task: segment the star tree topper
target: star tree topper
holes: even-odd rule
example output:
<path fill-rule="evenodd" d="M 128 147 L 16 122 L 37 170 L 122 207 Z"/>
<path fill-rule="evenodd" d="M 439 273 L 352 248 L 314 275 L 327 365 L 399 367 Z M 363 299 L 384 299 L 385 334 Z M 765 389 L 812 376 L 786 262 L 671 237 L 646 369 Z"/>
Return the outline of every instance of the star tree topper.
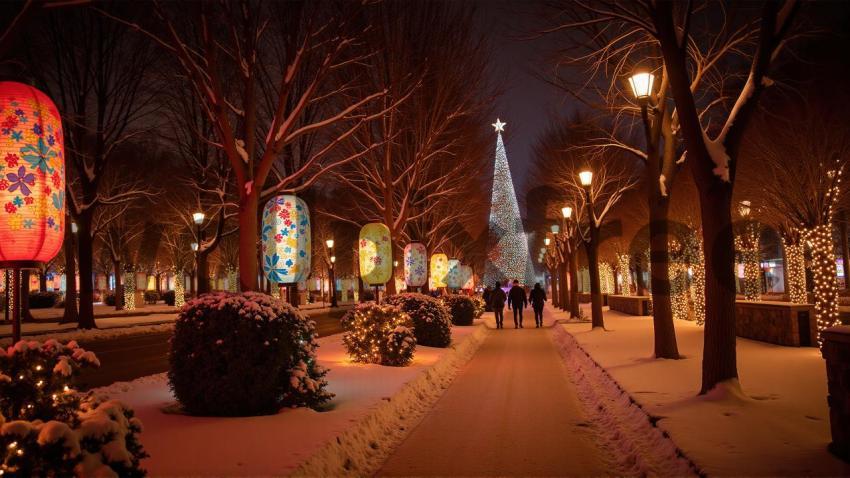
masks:
<path fill-rule="evenodd" d="M 496 122 L 491 125 L 495 128 L 495 132 L 500 132 L 504 131 L 504 126 L 508 123 L 504 122 L 501 122 L 499 118 L 498 117 Z"/>

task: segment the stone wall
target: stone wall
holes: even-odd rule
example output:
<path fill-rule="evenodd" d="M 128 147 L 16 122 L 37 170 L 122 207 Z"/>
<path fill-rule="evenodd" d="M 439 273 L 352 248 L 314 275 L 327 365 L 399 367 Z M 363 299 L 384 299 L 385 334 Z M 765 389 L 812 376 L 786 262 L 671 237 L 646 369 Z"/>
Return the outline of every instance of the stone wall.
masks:
<path fill-rule="evenodd" d="M 736 305 L 736 332 L 738 336 L 780 345 L 793 346 L 815 346 L 817 342 L 817 330 L 812 304 L 793 304 L 785 302 L 751 301 L 737 300 Z"/>
<path fill-rule="evenodd" d="M 608 295 L 608 304 L 610 309 L 632 315 L 640 316 L 651 315 L 651 310 L 650 304 L 651 298 L 648 296 L 634 296 Z"/>
<path fill-rule="evenodd" d="M 823 335 L 824 339 L 822 354 L 826 361 L 828 384 L 828 395 L 827 400 L 830 410 L 830 423 L 832 442 L 829 446 L 830 451 L 846 461 L 850 461 L 850 326 L 838 326 L 826 330 Z"/>

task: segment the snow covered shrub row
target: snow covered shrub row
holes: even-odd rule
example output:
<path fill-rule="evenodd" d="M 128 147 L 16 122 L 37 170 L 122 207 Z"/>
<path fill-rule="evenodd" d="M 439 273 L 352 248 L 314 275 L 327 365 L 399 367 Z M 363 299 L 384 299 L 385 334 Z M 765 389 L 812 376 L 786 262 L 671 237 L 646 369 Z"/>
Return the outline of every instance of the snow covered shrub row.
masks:
<path fill-rule="evenodd" d="M 451 342 L 451 316 L 447 308 L 438 300 L 427 295 L 416 293 L 403 293 L 386 298 L 385 302 L 390 305 L 395 305 L 410 316 L 413 322 L 415 338 L 418 345 L 443 348 L 449 346 Z"/>
<path fill-rule="evenodd" d="M 476 317 L 476 305 L 472 298 L 464 295 L 451 294 L 442 297 L 443 302 L 449 310 L 451 314 L 453 325 L 464 326 L 472 325 L 473 321 Z"/>
<path fill-rule="evenodd" d="M 131 410 L 118 400 L 103 402 L 89 396 L 81 396 L 72 388 L 74 376 L 82 367 L 99 366 L 99 361 L 94 354 L 81 348 L 73 341 L 63 345 L 53 339 L 42 343 L 35 341 L 20 341 L 7 349 L 0 348 L 0 476 L 108 476 L 137 477 L 144 476 L 145 472 L 140 466 L 140 460 L 147 456 L 137 438 L 143 427 Z"/>
<path fill-rule="evenodd" d="M 372 303 L 364 303 L 347 312 L 341 320 L 344 329 L 343 342 L 351 358 L 358 362 L 397 366 L 407 365 L 413 358 L 417 341 L 412 328 L 413 324 L 411 317 L 395 305 L 380 305 Z"/>
<path fill-rule="evenodd" d="M 275 413 L 282 407 L 318 406 L 333 397 L 326 389 L 325 371 L 316 361 L 316 339 L 315 324 L 289 305 L 266 294 L 251 292 L 238 293 L 216 292 L 189 301 L 182 309 L 177 319 L 171 345 L 168 376 L 170 387 L 186 412 L 199 415 L 244 416 Z"/>
<path fill-rule="evenodd" d="M 472 297 L 475 306 L 475 310 L 474 319 L 480 319 L 483 315 L 486 309 L 486 305 L 484 300 L 481 296 L 477 295 Z"/>

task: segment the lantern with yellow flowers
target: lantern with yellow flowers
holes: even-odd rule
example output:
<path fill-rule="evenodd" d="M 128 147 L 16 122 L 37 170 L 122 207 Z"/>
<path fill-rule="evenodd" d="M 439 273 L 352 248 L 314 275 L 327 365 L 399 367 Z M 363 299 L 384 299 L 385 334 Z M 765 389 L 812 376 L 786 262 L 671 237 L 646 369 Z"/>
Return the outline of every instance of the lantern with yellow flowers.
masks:
<path fill-rule="evenodd" d="M 446 282 L 448 273 L 449 265 L 448 257 L 445 254 L 440 253 L 431 255 L 430 267 L 431 281 L 431 287 L 435 288 L 448 287 Z"/>
<path fill-rule="evenodd" d="M 265 205 L 262 216 L 263 222 L 262 232 L 263 272 L 270 282 L 287 286 L 290 295 L 288 299 L 290 303 L 297 304 L 297 283 L 305 280 L 310 270 L 311 262 L 311 228 L 308 207 L 304 201 L 293 195 L 279 195 L 270 199 Z"/>
<path fill-rule="evenodd" d="M 427 278 L 427 252 L 425 246 L 420 243 L 410 243 L 405 246 L 404 253 L 404 276 L 405 282 L 408 287 L 420 287 L 426 284 Z"/>
<path fill-rule="evenodd" d="M 12 286 L 14 308 L 13 319 L 13 337 L 15 341 L 20 339 L 20 278 L 20 269 L 38 268 L 40 264 L 53 259 L 61 247 L 64 234 L 65 194 L 64 146 L 60 114 L 54 103 L 42 92 L 28 85 L 15 82 L 0 82 L 0 267 L 14 270 Z"/>
<path fill-rule="evenodd" d="M 388 282 L 392 275 L 392 251 L 389 228 L 381 223 L 369 223 L 361 228 L 359 236 L 359 263 L 361 279 L 371 286 L 375 287 L 376 299 L 379 286 Z"/>

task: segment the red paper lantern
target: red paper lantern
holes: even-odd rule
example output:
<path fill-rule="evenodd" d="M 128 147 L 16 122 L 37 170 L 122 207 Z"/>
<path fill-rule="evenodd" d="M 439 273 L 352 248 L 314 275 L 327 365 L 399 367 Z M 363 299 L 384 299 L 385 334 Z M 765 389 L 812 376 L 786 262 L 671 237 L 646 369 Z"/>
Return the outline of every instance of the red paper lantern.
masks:
<path fill-rule="evenodd" d="M 64 147 L 60 114 L 52 101 L 42 92 L 30 86 L 15 82 L 0 82 L 0 263 L 13 267 L 32 267 L 37 263 L 46 262 L 55 257 L 63 243 L 65 210 L 65 186 Z"/>

